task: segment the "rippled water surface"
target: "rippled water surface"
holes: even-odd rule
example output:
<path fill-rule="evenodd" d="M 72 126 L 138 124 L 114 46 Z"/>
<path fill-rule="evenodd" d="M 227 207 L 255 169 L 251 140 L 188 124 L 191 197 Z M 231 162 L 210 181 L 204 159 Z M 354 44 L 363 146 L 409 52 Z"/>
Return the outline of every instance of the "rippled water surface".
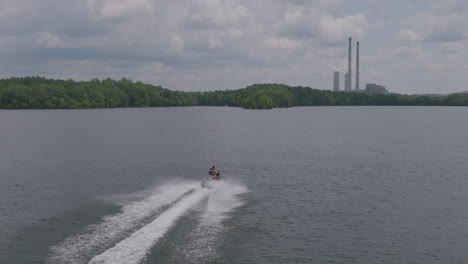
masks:
<path fill-rule="evenodd" d="M 467 263 L 468 257 L 468 108 L 446 107 L 314 107 L 252 111 L 235 108 L 213 108 L 196 107 L 94 110 L 0 111 L 0 263 L 353 263 Z M 222 181 L 203 189 L 200 184 L 212 164 L 221 170 Z"/>

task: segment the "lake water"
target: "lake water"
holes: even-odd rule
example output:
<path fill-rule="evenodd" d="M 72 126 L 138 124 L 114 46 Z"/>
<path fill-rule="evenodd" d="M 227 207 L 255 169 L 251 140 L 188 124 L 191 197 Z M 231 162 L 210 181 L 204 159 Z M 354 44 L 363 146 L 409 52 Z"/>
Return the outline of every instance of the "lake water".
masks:
<path fill-rule="evenodd" d="M 0 263 L 453 263 L 468 263 L 468 108 L 446 107 L 311 107 L 255 111 L 223 107 L 192 107 L 188 108 L 162 108 L 87 110 L 0 111 Z M 222 180 L 210 189 L 201 188 L 200 184 L 212 164 L 221 171 Z"/>

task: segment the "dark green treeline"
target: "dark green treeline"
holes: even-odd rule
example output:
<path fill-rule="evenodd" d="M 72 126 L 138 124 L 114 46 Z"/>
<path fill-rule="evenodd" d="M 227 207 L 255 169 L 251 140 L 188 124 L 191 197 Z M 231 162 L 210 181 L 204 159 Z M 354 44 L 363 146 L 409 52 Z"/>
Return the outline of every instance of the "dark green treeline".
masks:
<path fill-rule="evenodd" d="M 313 89 L 306 87 L 292 87 L 280 84 L 255 84 L 239 90 L 233 90 L 202 92 L 190 92 L 172 91 L 161 87 L 128 80 L 124 78 L 118 81 L 110 79 L 101 80 L 95 79 L 88 81 L 58 80 L 48 79 L 41 77 L 6 78 L 0 80 L 0 108 L 7 109 L 45 109 L 90 108 L 141 107 L 180 106 L 228 106 L 241 107 L 249 109 L 268 109 L 280 107 L 309 106 L 358 105 L 423 105 L 468 106 L 468 94 L 454 94 L 438 97 L 425 97 L 394 94 L 388 95 L 370 95 L 362 93 L 344 92 L 335 92 Z"/>

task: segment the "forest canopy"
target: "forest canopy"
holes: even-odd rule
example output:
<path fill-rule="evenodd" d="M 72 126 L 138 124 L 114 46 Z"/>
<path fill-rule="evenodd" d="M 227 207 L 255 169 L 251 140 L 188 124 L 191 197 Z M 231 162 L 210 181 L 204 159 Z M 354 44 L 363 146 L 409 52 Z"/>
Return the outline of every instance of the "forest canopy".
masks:
<path fill-rule="evenodd" d="M 240 107 L 248 109 L 265 109 L 300 106 L 375 105 L 416 105 L 449 106 L 468 106 L 468 93 L 462 93 L 433 97 L 404 95 L 398 94 L 370 94 L 355 92 L 335 92 L 298 86 L 294 87 L 282 84 L 256 84 L 237 90 L 221 90 L 202 92 L 193 92 L 173 91 L 157 86 L 136 82 L 124 78 L 120 80 L 104 79 L 106 80 L 93 79 L 89 81 L 83 81 L 47 79 L 43 77 L 14 77 L 0 80 L 0 108 L 7 109 L 59 109 L 92 108 L 141 107 L 199 106 L 225 106 Z"/>

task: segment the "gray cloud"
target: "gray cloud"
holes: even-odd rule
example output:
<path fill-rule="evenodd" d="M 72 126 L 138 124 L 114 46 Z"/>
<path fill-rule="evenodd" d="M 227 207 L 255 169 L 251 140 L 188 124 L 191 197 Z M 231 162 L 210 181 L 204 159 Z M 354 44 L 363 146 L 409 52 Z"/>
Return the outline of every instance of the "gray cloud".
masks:
<path fill-rule="evenodd" d="M 436 2 L 433 6 L 433 13 L 440 14 L 438 15 L 455 14 L 464 14 L 468 12 L 468 2 L 467 2 L 463 0 L 446 0 L 444 1 L 440 1 Z"/>
<path fill-rule="evenodd" d="M 465 30 L 468 25 L 468 19 L 465 15 L 455 14 L 447 14 L 445 15 L 427 15 L 423 17 L 425 40 L 431 42 L 456 42 L 461 41 L 465 39 Z"/>
<path fill-rule="evenodd" d="M 370 80 L 383 83 L 395 91 L 412 93 L 415 87 L 403 85 L 408 74 L 401 69 L 419 69 L 412 77 L 423 81 L 426 75 L 436 76 L 437 69 L 448 69 L 446 65 L 463 63 L 461 58 L 465 58 L 467 18 L 467 5 L 463 1 L 445 0 L 428 7 L 424 5 L 415 7 L 416 13 L 408 13 L 402 19 L 400 10 L 407 10 L 406 1 L 393 1 L 394 8 L 386 13 L 378 9 L 380 5 L 374 0 L 356 0 L 351 2 L 342 0 L 262 0 L 258 1 L 230 0 L 165 1 L 161 0 L 86 0 L 82 1 L 60 0 L 2 0 L 0 6 L 0 76 L 41 74 L 49 77 L 86 79 L 91 78 L 124 77 L 162 85 L 168 88 L 187 90 L 232 89 L 259 82 L 279 82 L 330 89 L 332 69 L 342 69 L 346 62 L 348 36 L 362 40 L 362 81 Z M 439 88 L 428 82 L 421 81 L 425 89 L 432 92 Z M 430 67 L 417 67 L 422 64 L 429 64 L 430 59 L 441 64 Z M 455 58 L 436 59 L 434 53 Z M 449 79 L 460 86 L 463 79 Z M 391 25 L 386 22 L 391 18 L 398 22 Z M 403 67 L 392 66 L 400 64 L 399 60 L 405 60 Z M 373 16 L 382 13 L 387 17 Z"/>
<path fill-rule="evenodd" d="M 431 42 L 456 42 L 463 41 L 465 38 L 464 31 L 460 30 L 452 29 L 446 29 L 448 30 L 431 31 L 425 38 L 426 41 Z"/>

